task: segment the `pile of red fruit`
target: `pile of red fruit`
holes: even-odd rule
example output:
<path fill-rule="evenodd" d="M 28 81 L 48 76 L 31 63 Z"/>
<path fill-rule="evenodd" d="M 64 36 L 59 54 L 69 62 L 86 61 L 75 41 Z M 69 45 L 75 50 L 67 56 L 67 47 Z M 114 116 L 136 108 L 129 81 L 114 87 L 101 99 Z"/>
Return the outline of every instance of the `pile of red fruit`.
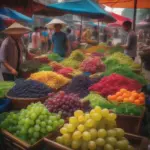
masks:
<path fill-rule="evenodd" d="M 66 77 L 70 77 L 72 75 L 70 75 L 73 71 L 73 69 L 68 67 L 64 68 L 63 68 L 57 71 L 57 73 L 61 74 Z"/>
<path fill-rule="evenodd" d="M 103 78 L 97 83 L 93 85 L 90 87 L 89 88 L 90 91 L 95 91 L 99 93 L 103 96 L 107 97 L 108 95 L 112 95 L 119 91 L 119 90 L 123 88 L 124 89 L 126 89 L 130 91 L 135 91 L 133 90 L 137 91 L 140 90 L 142 86 L 138 81 L 131 79 L 125 77 L 118 74 L 115 74 L 115 73 L 111 75 Z"/>
<path fill-rule="evenodd" d="M 99 71 L 100 72 L 105 70 L 105 66 L 101 60 L 100 57 L 96 56 L 92 56 L 94 57 L 89 57 L 82 62 L 80 66 L 81 70 L 85 72 L 95 73 Z"/>
<path fill-rule="evenodd" d="M 77 94 L 69 93 L 71 94 L 66 94 L 65 92 L 61 91 L 56 94 L 55 93 L 51 93 L 49 94 L 49 98 L 46 100 L 45 105 L 48 108 L 49 112 L 58 113 L 62 114 L 63 117 L 68 117 L 73 115 L 74 111 L 78 110 L 79 109 L 83 110 L 83 106 L 81 102 L 80 103 L 80 99 Z"/>

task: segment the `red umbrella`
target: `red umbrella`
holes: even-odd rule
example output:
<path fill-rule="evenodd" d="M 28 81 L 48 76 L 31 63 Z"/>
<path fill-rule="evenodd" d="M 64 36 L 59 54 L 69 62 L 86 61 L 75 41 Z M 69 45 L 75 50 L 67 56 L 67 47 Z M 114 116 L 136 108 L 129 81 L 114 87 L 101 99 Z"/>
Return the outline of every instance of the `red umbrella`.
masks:
<path fill-rule="evenodd" d="M 132 19 L 119 15 L 112 12 L 111 11 L 111 15 L 117 20 L 115 23 L 109 23 L 108 26 L 111 27 L 121 27 L 124 21 L 131 21 L 132 23 Z"/>

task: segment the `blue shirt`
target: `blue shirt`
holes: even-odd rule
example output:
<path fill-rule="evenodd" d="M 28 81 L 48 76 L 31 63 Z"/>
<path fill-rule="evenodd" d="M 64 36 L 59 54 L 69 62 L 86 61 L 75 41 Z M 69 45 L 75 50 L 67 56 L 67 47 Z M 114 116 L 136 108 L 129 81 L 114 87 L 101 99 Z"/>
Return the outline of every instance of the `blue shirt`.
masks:
<path fill-rule="evenodd" d="M 52 42 L 54 46 L 53 51 L 53 52 L 58 54 L 62 57 L 65 57 L 65 55 L 67 51 L 67 47 L 66 43 L 67 41 L 67 37 L 65 33 L 63 32 L 55 32 L 52 36 Z"/>
<path fill-rule="evenodd" d="M 42 36 L 47 37 L 49 36 L 47 35 L 49 35 L 47 31 L 42 31 Z"/>

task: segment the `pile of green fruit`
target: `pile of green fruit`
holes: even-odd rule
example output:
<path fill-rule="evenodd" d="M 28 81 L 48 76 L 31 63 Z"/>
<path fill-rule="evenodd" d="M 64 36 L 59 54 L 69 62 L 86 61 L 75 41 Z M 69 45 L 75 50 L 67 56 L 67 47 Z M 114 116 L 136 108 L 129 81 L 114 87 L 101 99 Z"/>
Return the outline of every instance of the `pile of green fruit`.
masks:
<path fill-rule="evenodd" d="M 85 57 L 83 53 L 79 50 L 76 50 L 72 52 L 70 56 L 62 61 L 61 64 L 65 66 L 66 67 L 71 67 L 75 69 L 78 69 L 80 64 L 84 59 Z"/>
<path fill-rule="evenodd" d="M 63 58 L 59 55 L 56 53 L 52 53 L 48 55 L 48 58 L 49 60 L 59 62 L 63 60 Z"/>
<path fill-rule="evenodd" d="M 43 66 L 42 64 L 38 70 L 39 71 L 52 71 L 52 67 L 46 64 L 43 64 Z"/>
<path fill-rule="evenodd" d="M 0 98 L 2 98 L 6 96 L 6 93 L 16 84 L 14 82 L 6 81 L 0 81 Z"/>
<path fill-rule="evenodd" d="M 112 113 L 111 113 L 106 109 L 101 109 L 100 107 L 96 107 L 89 112 L 91 113 L 84 113 L 83 111 L 79 110 L 75 111 L 73 116 L 69 118 L 69 123 L 64 125 L 60 130 L 61 135 L 56 138 L 56 142 L 57 142 L 68 147 L 70 147 L 75 150 L 95 150 L 99 149 L 106 150 L 112 150 L 116 149 L 121 150 L 133 150 L 133 146 L 129 145 L 129 141 L 124 137 L 125 133 L 123 129 L 119 128 L 116 128 L 116 115 Z"/>
<path fill-rule="evenodd" d="M 30 144 L 34 144 L 35 143 L 40 139 L 47 135 L 51 132 L 56 130 L 65 123 L 63 119 L 61 119 L 60 115 L 53 114 L 49 112 L 43 104 L 39 103 L 35 103 L 28 106 L 27 109 L 23 109 L 17 113 L 11 112 L 1 124 L 0 127 L 3 129 L 5 129 L 16 136 L 22 140 L 23 140 Z"/>

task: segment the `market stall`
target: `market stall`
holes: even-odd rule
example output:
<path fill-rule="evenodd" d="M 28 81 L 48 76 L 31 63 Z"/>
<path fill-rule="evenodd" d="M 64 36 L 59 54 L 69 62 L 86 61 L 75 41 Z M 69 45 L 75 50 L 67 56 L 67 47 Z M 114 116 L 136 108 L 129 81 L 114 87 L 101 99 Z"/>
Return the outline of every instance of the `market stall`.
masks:
<path fill-rule="evenodd" d="M 116 47 L 110 47 L 101 43 L 101 45 L 85 50 L 81 50 L 79 49 L 72 52 L 68 58 L 62 58 L 57 54 L 49 54 L 48 58 L 50 62 L 46 64 L 40 64 L 34 68 L 30 68 L 32 73 L 27 80 L 20 79 L 15 81 L 15 83 L 3 82 L 0 86 L 1 97 L 4 98 L 5 96 L 11 100 L 11 113 L 1 113 L 1 123 L 2 134 L 4 137 L 4 147 L 9 148 L 13 146 L 17 148 L 22 147 L 26 150 L 27 148 L 38 150 L 46 146 L 49 149 L 85 149 L 83 148 L 95 150 L 97 146 L 106 149 L 118 148 L 121 150 L 133 149 L 137 147 L 143 150 L 148 147 L 148 141 L 145 137 L 137 136 L 140 134 L 143 117 L 146 110 L 145 106 L 148 94 L 145 90 L 142 92 L 142 87 L 147 85 L 148 83 L 142 75 L 135 72 L 140 68 L 140 65 L 135 63 L 132 59 L 120 52 L 122 48 Z M 3 103 L 8 109 L 8 104 Z M 30 67 L 30 61 L 29 63 L 26 67 Z M 78 141 L 83 139 L 83 143 Z M 12 108 L 17 111 L 12 111 Z M 133 125 L 135 130 L 132 129 Z"/>

